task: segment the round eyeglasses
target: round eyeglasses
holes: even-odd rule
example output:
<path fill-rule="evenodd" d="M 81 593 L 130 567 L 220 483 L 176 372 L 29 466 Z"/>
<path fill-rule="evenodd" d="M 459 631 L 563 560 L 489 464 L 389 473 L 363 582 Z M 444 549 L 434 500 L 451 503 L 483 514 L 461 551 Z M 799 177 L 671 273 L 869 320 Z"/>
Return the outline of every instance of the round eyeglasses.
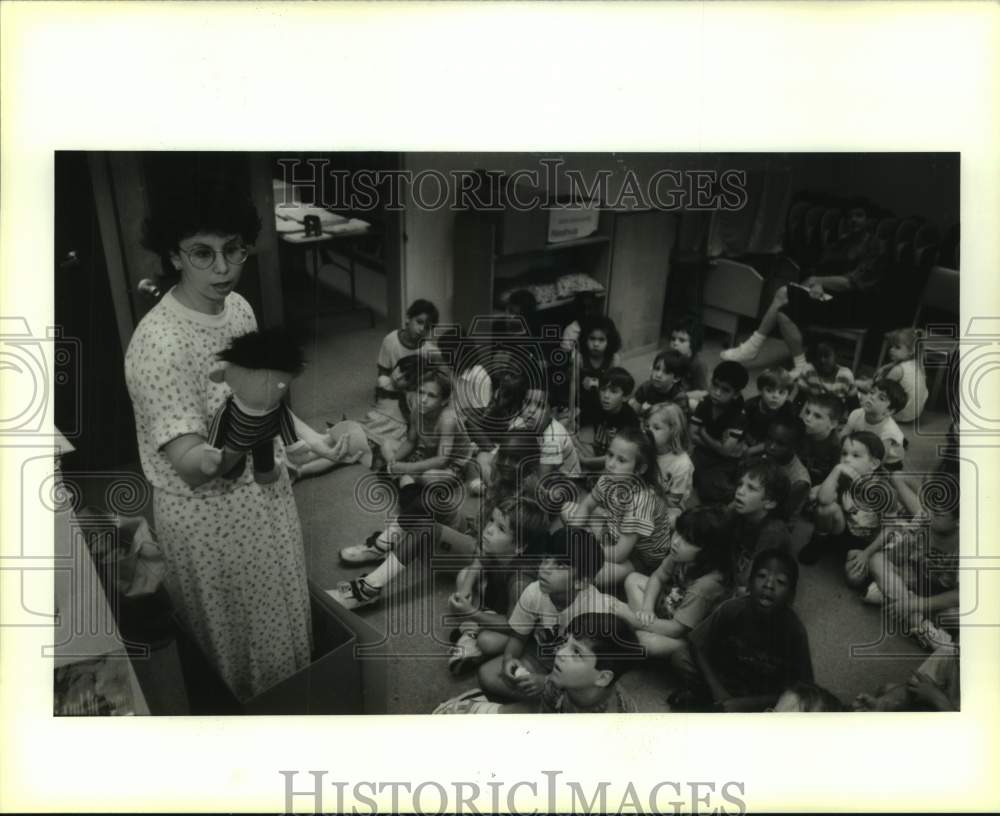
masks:
<path fill-rule="evenodd" d="M 230 245 L 221 250 L 216 250 L 206 245 L 199 244 L 186 250 L 179 250 L 185 254 L 192 266 L 198 269 L 205 270 L 211 268 L 215 262 L 216 255 L 221 254 L 229 265 L 241 265 L 246 262 L 249 255 L 249 250 L 245 245 L 239 244 Z"/>

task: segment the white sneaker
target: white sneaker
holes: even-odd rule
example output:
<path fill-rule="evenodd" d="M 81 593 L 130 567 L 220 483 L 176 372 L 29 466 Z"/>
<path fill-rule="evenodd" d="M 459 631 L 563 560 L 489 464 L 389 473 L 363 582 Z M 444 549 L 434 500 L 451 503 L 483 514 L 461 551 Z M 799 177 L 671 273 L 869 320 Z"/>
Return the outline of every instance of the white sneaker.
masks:
<path fill-rule="evenodd" d="M 863 603 L 881 606 L 885 599 L 884 595 L 878 586 L 876 582 L 872 581 L 869 585 L 863 598 Z"/>
<path fill-rule="evenodd" d="M 753 341 L 749 339 L 735 347 L 725 350 L 721 352 L 720 358 L 725 361 L 730 361 L 742 363 L 753 361 L 758 357 L 761 346 L 752 342 Z"/>
<path fill-rule="evenodd" d="M 353 565 L 360 565 L 384 562 L 389 550 L 380 545 L 381 530 L 375 530 L 368 538 L 364 544 L 345 547 L 339 551 L 340 559 L 345 563 Z"/>

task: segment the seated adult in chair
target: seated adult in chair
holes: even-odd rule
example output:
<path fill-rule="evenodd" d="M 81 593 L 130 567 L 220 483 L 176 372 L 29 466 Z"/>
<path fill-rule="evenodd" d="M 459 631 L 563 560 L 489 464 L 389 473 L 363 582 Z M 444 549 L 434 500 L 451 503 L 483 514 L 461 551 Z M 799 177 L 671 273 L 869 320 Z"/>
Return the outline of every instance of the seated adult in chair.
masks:
<path fill-rule="evenodd" d="M 831 247 L 831 253 L 818 264 L 818 270 L 847 270 L 836 274 L 811 275 L 798 284 L 789 284 L 778 288 L 755 333 L 740 345 L 722 352 L 721 359 L 747 363 L 756 358 L 765 340 L 777 327 L 793 359 L 792 376 L 798 376 L 806 364 L 801 327 L 822 326 L 841 328 L 866 327 L 880 307 L 875 292 L 885 278 L 888 267 L 883 242 L 870 233 L 856 230 Z M 864 217 L 864 211 L 856 207 L 851 216 L 859 223 Z"/>

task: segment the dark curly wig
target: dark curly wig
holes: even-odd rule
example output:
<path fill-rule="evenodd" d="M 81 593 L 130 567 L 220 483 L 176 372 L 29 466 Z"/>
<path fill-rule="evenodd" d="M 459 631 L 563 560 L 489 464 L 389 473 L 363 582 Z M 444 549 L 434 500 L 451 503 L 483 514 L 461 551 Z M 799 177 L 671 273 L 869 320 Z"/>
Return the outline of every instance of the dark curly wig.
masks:
<path fill-rule="evenodd" d="M 145 221 L 142 242 L 145 248 L 160 255 L 166 282 L 174 282 L 180 277 L 170 262 L 170 253 L 175 252 L 182 240 L 199 233 L 222 235 L 237 234 L 249 245 L 254 244 L 261 229 L 261 219 L 246 190 L 246 179 L 237 176 L 230 168 L 208 156 L 198 156 L 193 159 L 175 160 L 169 165 L 169 176 L 152 205 L 150 217 Z"/>

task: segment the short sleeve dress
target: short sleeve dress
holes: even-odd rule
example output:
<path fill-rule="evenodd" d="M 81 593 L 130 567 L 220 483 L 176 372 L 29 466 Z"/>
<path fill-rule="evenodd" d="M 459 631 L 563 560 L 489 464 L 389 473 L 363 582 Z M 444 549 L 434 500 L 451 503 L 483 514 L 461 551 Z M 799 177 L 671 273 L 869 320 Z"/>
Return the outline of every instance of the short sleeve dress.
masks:
<path fill-rule="evenodd" d="M 155 526 L 168 561 L 167 587 L 174 605 L 209 659 L 239 699 L 250 698 L 310 663 L 311 620 L 301 527 L 287 472 L 274 484 L 259 485 L 252 479 L 252 462 L 249 457 L 243 475 L 232 481 L 216 478 L 196 488 L 189 487 L 175 471 L 163 449 L 166 444 L 186 433 L 207 437 L 212 416 L 230 392 L 227 385 L 208 380 L 217 355 L 235 337 L 257 328 L 250 305 L 239 294 L 229 294 L 220 315 L 208 315 L 189 309 L 169 293 L 139 322 L 125 356 L 126 383 L 133 405 L 142 470 L 153 488 Z"/>

